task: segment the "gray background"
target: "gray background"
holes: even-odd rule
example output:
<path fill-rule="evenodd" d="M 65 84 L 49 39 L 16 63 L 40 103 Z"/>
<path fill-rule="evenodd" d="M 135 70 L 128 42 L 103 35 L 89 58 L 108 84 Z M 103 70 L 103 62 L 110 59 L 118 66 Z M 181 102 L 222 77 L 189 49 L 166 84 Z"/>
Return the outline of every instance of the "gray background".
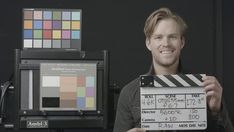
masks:
<path fill-rule="evenodd" d="M 0 50 L 1 69 L 0 70 L 0 82 L 6 81 L 13 72 L 13 63 L 14 49 L 22 47 L 22 8 L 75 8 L 82 9 L 82 15 L 83 19 L 82 24 L 82 50 L 94 51 L 106 49 L 110 51 L 110 84 L 116 84 L 120 89 L 128 82 L 141 74 L 147 73 L 151 60 L 150 54 L 147 50 L 144 43 L 145 39 L 143 32 L 144 23 L 148 15 L 156 9 L 163 6 L 169 7 L 183 17 L 189 26 L 188 34 L 186 37 L 186 44 L 182 54 L 182 62 L 185 68 L 191 70 L 192 73 L 205 73 L 209 75 L 216 75 L 223 84 L 224 88 L 224 94 L 225 98 L 231 118 L 234 119 L 234 104 L 232 100 L 234 83 L 233 78 L 234 68 L 234 60 L 232 59 L 234 46 L 233 47 L 234 36 L 233 38 L 234 22 L 233 9 L 234 3 L 230 0 L 183 0 L 96 0 L 61 0 L 57 1 L 45 0 L 3 0 L 0 6 L 0 14 L 1 18 L 0 25 L 0 40 L 2 47 Z M 116 106 L 118 94 L 112 100 Z M 103 131 L 101 130 L 79 130 L 82 131 Z M 66 131 L 78 131 L 74 129 Z"/>

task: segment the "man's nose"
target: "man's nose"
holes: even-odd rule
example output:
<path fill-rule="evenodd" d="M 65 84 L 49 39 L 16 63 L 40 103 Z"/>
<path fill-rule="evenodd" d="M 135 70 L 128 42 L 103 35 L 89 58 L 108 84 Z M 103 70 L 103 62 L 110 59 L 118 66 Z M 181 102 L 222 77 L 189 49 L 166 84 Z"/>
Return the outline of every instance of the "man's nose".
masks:
<path fill-rule="evenodd" d="M 168 46 L 170 44 L 169 39 L 165 37 L 164 39 L 163 37 L 162 46 Z"/>

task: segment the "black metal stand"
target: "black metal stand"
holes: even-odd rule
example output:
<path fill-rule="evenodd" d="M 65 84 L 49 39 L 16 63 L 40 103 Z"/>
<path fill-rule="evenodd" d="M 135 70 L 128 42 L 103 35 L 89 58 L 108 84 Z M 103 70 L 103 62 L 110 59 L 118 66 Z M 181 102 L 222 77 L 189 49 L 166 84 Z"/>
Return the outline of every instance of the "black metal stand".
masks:
<path fill-rule="evenodd" d="M 47 132 L 64 132 L 64 129 L 49 129 L 49 131 Z"/>

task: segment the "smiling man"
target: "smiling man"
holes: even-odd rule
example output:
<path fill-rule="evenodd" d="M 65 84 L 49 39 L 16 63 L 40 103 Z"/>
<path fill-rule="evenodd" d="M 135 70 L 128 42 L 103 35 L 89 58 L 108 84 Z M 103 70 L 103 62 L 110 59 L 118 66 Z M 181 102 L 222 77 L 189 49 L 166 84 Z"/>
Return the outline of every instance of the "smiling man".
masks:
<path fill-rule="evenodd" d="M 179 16 L 173 13 L 167 8 L 160 8 L 151 14 L 148 18 L 145 23 L 144 31 L 146 38 L 146 46 L 152 55 L 152 65 L 147 75 L 167 75 L 181 73 L 185 73 L 181 67 L 180 59 L 180 55 L 181 51 L 185 45 L 185 40 L 184 36 L 187 28 L 187 26 L 183 19 Z M 114 132 L 144 132 L 145 130 L 140 128 L 141 117 L 140 108 L 140 94 L 139 77 L 125 86 L 121 91 L 118 103 L 114 128 Z M 232 125 L 229 118 L 225 107 L 222 101 L 222 87 L 214 76 L 207 76 L 202 78 L 203 80 L 203 84 L 207 97 L 207 101 L 208 111 L 207 116 L 208 126 L 205 132 L 232 132 L 233 130 Z"/>

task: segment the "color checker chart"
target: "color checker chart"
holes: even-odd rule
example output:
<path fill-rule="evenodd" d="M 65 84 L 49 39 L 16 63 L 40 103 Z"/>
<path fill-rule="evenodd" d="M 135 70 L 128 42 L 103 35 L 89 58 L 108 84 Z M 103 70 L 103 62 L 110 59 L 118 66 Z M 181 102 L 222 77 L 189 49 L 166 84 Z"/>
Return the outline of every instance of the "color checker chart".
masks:
<path fill-rule="evenodd" d="M 97 64 L 95 63 L 41 63 L 40 66 L 40 110 L 52 110 L 56 111 L 75 110 L 96 110 L 96 87 L 97 89 L 96 82 L 96 74 Z"/>
<path fill-rule="evenodd" d="M 30 9 L 26 8 L 24 9 L 23 10 L 23 47 L 24 49 L 29 48 L 39 48 L 68 49 L 76 49 L 81 50 L 81 10 L 77 9 L 40 9 L 34 8 L 36 9 Z"/>

